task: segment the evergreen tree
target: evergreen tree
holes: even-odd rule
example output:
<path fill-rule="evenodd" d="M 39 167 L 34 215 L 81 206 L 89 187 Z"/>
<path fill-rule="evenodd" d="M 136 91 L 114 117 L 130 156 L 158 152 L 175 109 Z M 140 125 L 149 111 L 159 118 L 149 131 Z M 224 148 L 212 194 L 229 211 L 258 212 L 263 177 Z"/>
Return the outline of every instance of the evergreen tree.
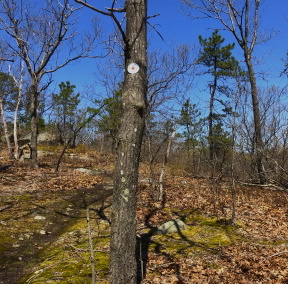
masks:
<path fill-rule="evenodd" d="M 105 138 L 109 137 L 112 141 L 112 149 L 114 149 L 114 147 L 118 133 L 120 125 L 120 119 L 122 112 L 121 98 L 122 92 L 121 88 L 118 89 L 120 90 L 115 90 L 112 97 L 104 99 L 103 102 L 104 107 L 103 110 L 100 120 L 98 122 L 98 126 L 99 132 L 103 133 L 105 137 Z"/>
<path fill-rule="evenodd" d="M 197 108 L 196 104 L 191 104 L 189 99 L 187 99 L 183 104 L 181 109 L 180 116 L 179 121 L 178 119 L 178 124 L 184 127 L 184 129 L 182 133 L 182 135 L 185 140 L 185 145 L 189 161 L 190 160 L 192 159 L 192 165 L 194 165 L 194 169 L 195 169 L 196 159 L 196 148 L 199 144 L 199 136 L 201 136 L 202 129 L 201 127 L 203 120 L 199 117 L 201 116 L 201 112 Z M 192 158 L 191 155 L 191 150 L 192 152 Z"/>
<path fill-rule="evenodd" d="M 15 102 L 17 98 L 18 90 L 18 89 L 13 79 L 13 77 L 3 72 L 0 72 L 0 99 L 2 100 L 3 104 L 5 110 L 10 111 L 14 111 L 15 106 Z"/>
<path fill-rule="evenodd" d="M 238 62 L 232 55 L 232 51 L 234 48 L 234 44 L 223 45 L 225 40 L 218 32 L 216 29 L 212 34 L 212 36 L 207 39 L 202 38 L 202 36 L 199 36 L 199 41 L 202 48 L 200 55 L 197 61 L 197 64 L 207 67 L 207 71 L 204 73 L 212 75 L 213 80 L 209 83 L 210 93 L 209 107 L 208 124 L 208 132 L 209 154 L 211 163 L 216 157 L 216 150 L 214 130 L 215 129 L 214 124 L 219 122 L 222 118 L 224 114 L 219 114 L 215 113 L 215 98 L 216 92 L 221 93 L 222 89 L 227 89 L 221 85 L 221 80 L 238 76 L 244 73 L 241 69 Z"/>
<path fill-rule="evenodd" d="M 73 90 L 77 87 L 75 85 L 71 85 L 69 81 L 65 82 L 61 82 L 59 85 L 60 90 L 59 94 L 52 94 L 53 103 L 54 107 L 53 108 L 55 117 L 55 121 L 58 131 L 60 143 L 63 144 L 67 142 L 67 140 L 71 133 L 73 133 L 77 119 L 77 108 L 80 102 L 79 98 L 80 94 L 79 93 L 75 94 Z M 75 145 L 75 140 L 71 146 L 74 147 Z"/>

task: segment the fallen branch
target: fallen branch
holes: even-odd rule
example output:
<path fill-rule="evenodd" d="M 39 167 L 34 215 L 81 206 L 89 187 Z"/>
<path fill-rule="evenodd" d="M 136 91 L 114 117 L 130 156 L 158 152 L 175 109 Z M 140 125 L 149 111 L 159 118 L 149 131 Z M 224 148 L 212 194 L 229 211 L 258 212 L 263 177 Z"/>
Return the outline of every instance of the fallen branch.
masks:
<path fill-rule="evenodd" d="M 66 244 L 69 246 L 75 250 L 75 251 L 86 252 L 91 252 L 91 249 L 86 249 L 78 248 L 75 246 L 71 244 Z M 107 251 L 103 250 L 97 250 L 93 249 L 94 252 L 100 252 L 107 253 Z"/>
<path fill-rule="evenodd" d="M 17 182 L 19 181 L 8 177 L 2 176 L 1 177 L 1 178 L 11 182 Z"/>
<path fill-rule="evenodd" d="M 281 254 L 288 253 L 288 251 L 283 251 L 276 253 L 269 256 L 264 259 L 263 261 L 267 260 L 268 258 L 272 258 L 273 257 Z"/>
<path fill-rule="evenodd" d="M 285 188 L 274 184 L 263 184 L 247 183 L 239 181 L 236 181 L 239 183 L 246 186 L 251 186 L 255 187 L 268 188 L 272 190 L 287 191 L 288 191 L 288 189 Z"/>
<path fill-rule="evenodd" d="M 2 212 L 14 206 L 12 205 L 14 204 L 7 204 L 9 205 L 0 206 L 0 212 Z"/>

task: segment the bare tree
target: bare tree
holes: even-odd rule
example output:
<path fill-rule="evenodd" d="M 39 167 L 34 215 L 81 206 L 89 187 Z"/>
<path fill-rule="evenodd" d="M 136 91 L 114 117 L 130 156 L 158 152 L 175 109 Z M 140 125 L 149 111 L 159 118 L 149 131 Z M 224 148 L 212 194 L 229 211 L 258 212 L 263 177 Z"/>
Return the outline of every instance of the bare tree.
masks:
<path fill-rule="evenodd" d="M 175 135 L 173 133 L 176 126 L 175 119 L 171 118 L 168 119 L 160 115 L 156 121 L 154 117 L 146 117 L 145 134 L 144 141 L 142 149 L 142 159 L 148 163 L 149 167 L 149 180 L 151 196 L 154 201 L 162 201 L 164 195 L 160 193 L 160 187 L 163 193 L 163 184 L 165 171 L 165 167 L 169 156 L 171 145 Z M 159 168 L 159 163 L 162 159 L 162 167 Z M 167 151 L 169 152 L 167 156 Z"/>
<path fill-rule="evenodd" d="M 75 23 L 74 13 L 76 10 L 71 5 L 69 0 L 63 0 L 63 2 L 50 0 L 40 1 L 29 1 L 21 2 L 13 0 L 0 0 L 1 13 L 0 24 L 6 35 L 5 39 L 13 53 L 23 61 L 30 77 L 30 87 L 29 89 L 31 101 L 30 109 L 31 137 L 31 160 L 33 167 L 38 167 L 37 154 L 38 114 L 39 97 L 41 92 L 48 87 L 51 82 L 51 77 L 43 84 L 43 76 L 52 73 L 65 66 L 70 62 L 80 58 L 89 57 L 90 50 L 93 50 L 95 41 L 99 35 L 99 30 L 93 31 L 93 36 L 86 36 L 75 43 L 77 36 L 77 32 L 72 30 Z"/>
<path fill-rule="evenodd" d="M 10 66 L 9 67 L 9 73 L 12 78 L 13 78 L 14 82 L 17 87 L 17 97 L 15 103 L 14 115 L 13 120 L 13 129 L 14 147 L 14 157 L 17 161 L 20 157 L 19 145 L 18 140 L 18 124 L 17 126 L 18 120 L 18 116 L 22 97 L 23 87 L 24 67 L 23 61 L 20 61 L 20 70 L 18 78 L 12 74 Z"/>
<path fill-rule="evenodd" d="M 263 142 L 265 146 L 265 150 L 264 154 L 266 165 L 267 177 L 269 174 L 269 180 L 284 186 L 287 187 L 287 176 L 285 172 L 281 168 L 286 168 L 288 164 L 282 163 L 283 157 L 287 156 L 286 154 L 282 155 L 282 153 L 287 153 L 285 138 L 283 136 L 287 129 L 287 122 L 286 118 L 287 110 L 287 106 L 283 102 L 283 101 L 287 95 L 287 88 L 281 88 L 277 86 L 272 86 L 268 88 L 262 88 L 258 91 L 261 92 L 261 100 L 260 104 L 261 114 L 261 122 L 263 126 Z"/>
<path fill-rule="evenodd" d="M 136 191 L 138 180 L 138 171 L 139 159 L 145 121 L 147 82 L 147 78 L 146 74 L 147 70 L 146 48 L 147 42 L 146 36 L 147 14 L 147 0 L 126 0 L 123 7 L 115 7 L 116 1 L 111 1 L 112 5 L 104 11 L 96 8 L 83 1 L 77 0 L 75 1 L 90 8 L 98 13 L 111 17 L 117 27 L 122 38 L 124 49 L 124 62 L 125 70 L 123 87 L 122 92 L 122 107 L 123 109 L 120 128 L 118 133 L 114 179 L 114 188 L 111 218 L 110 263 L 110 283 L 117 284 L 115 283 L 123 284 L 136 283 L 137 279 L 136 248 Z M 126 30 L 123 29 L 121 23 L 116 16 L 117 13 L 125 13 L 126 23 Z"/>
<path fill-rule="evenodd" d="M 9 155 L 10 159 L 13 159 L 13 153 L 11 143 L 9 137 L 8 129 L 7 124 L 4 108 L 4 104 L 3 99 L 0 94 L 0 116 L 2 121 L 4 134 L 6 142 Z"/>
<path fill-rule="evenodd" d="M 161 201 L 162 205 L 164 205 L 164 193 L 163 184 L 165 172 L 165 168 L 168 161 L 168 160 L 170 153 L 172 142 L 175 137 L 177 124 L 175 123 L 172 127 L 172 132 L 168 140 L 167 146 L 165 154 L 163 158 L 160 174 L 159 179 L 159 195 L 158 200 Z"/>
<path fill-rule="evenodd" d="M 178 111 L 177 107 L 184 98 L 187 90 L 189 90 L 194 78 L 195 59 L 191 55 L 191 49 L 186 45 L 179 45 L 171 52 L 165 52 L 155 51 L 149 54 L 148 59 L 148 69 L 147 73 L 148 83 L 147 95 L 148 109 L 146 113 L 144 145 L 143 149 L 143 156 L 148 158 L 150 173 L 150 183 L 153 199 L 159 199 L 156 190 L 159 183 L 156 179 L 157 174 L 155 170 L 155 163 L 160 153 L 162 156 L 162 150 L 170 139 L 171 131 L 166 131 L 167 124 L 173 115 L 177 115 Z M 164 178 L 164 172 L 163 170 L 162 178 L 162 182 Z"/>
<path fill-rule="evenodd" d="M 7 43 L 1 38 L 0 41 L 0 61 L 1 65 L 6 62 L 14 62 L 14 60 L 13 55 L 9 54 L 8 49 Z"/>
<path fill-rule="evenodd" d="M 167 112 L 167 105 L 163 103 L 173 100 L 178 100 L 180 103 L 186 92 L 192 84 L 195 76 L 195 63 L 194 65 L 196 51 L 186 45 L 179 45 L 171 52 L 166 52 L 162 53 L 159 51 L 155 51 L 149 54 L 148 59 L 148 69 L 147 73 L 148 81 L 148 89 L 147 98 L 150 112 L 159 111 L 160 106 L 164 106 Z"/>
<path fill-rule="evenodd" d="M 232 0 L 202 0 L 198 1 L 190 0 L 180 0 L 186 5 L 202 13 L 203 17 L 217 19 L 225 29 L 232 33 L 243 53 L 248 73 L 253 109 L 255 140 L 256 155 L 258 174 L 260 183 L 262 184 L 266 183 L 266 175 L 263 162 L 263 143 L 261 126 L 258 94 L 256 78 L 252 60 L 252 55 L 256 44 L 259 43 L 259 34 L 258 30 L 259 24 L 259 15 L 260 0 L 242 0 L 238 1 Z"/>
<path fill-rule="evenodd" d="M 5 105 L 8 110 L 8 102 L 13 100 L 15 95 L 17 92 L 17 88 L 12 77 L 6 73 L 0 72 L 0 117 L 2 121 L 4 134 L 10 159 L 13 159 L 13 152 L 11 142 L 10 140 L 8 127 L 5 112 Z"/>

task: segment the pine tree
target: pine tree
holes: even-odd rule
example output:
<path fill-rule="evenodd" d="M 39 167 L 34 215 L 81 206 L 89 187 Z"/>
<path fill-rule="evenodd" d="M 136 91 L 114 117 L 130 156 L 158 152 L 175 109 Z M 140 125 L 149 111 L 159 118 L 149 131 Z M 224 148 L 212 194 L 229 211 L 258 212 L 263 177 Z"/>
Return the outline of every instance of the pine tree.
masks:
<path fill-rule="evenodd" d="M 199 36 L 199 41 L 202 48 L 200 55 L 197 61 L 197 64 L 207 67 L 205 74 L 210 74 L 213 78 L 211 83 L 209 83 L 210 93 L 209 107 L 208 124 L 208 132 L 209 154 L 210 160 L 212 163 L 216 156 L 216 150 L 214 130 L 217 129 L 214 126 L 215 122 L 219 124 L 219 120 L 221 120 L 223 116 L 222 114 L 216 114 L 214 111 L 215 97 L 217 90 L 220 94 L 223 87 L 221 84 L 220 80 L 229 78 L 241 75 L 244 73 L 239 65 L 238 61 L 232 56 L 232 51 L 234 48 L 235 44 L 222 45 L 225 40 L 218 32 L 216 29 L 212 34 L 212 36 L 207 39 L 202 38 L 202 36 Z"/>
<path fill-rule="evenodd" d="M 79 96 L 81 95 L 78 93 L 74 94 L 75 85 L 71 85 L 69 81 L 65 82 L 61 82 L 59 85 L 60 90 L 59 94 L 53 94 L 52 98 L 53 100 L 55 119 L 56 124 L 59 134 L 59 139 L 61 144 L 65 143 L 70 133 L 73 132 L 75 125 L 75 120 L 77 107 L 80 102 Z M 73 141 L 72 147 L 75 146 L 75 141 Z"/>
<path fill-rule="evenodd" d="M 120 88 L 119 90 L 115 90 L 112 97 L 107 98 L 103 100 L 103 105 L 104 105 L 102 114 L 100 119 L 97 124 L 98 126 L 99 132 L 103 133 L 104 135 L 112 140 L 112 148 L 114 151 L 117 137 L 120 126 L 120 120 L 122 113 L 122 108 L 121 99 L 122 91 Z"/>
<path fill-rule="evenodd" d="M 182 134 L 182 136 L 185 140 L 185 145 L 189 161 L 191 160 L 195 172 L 196 166 L 195 168 L 196 162 L 196 148 L 199 144 L 199 136 L 201 136 L 202 129 L 201 127 L 203 120 L 199 117 L 201 116 L 201 112 L 197 108 L 196 104 L 191 104 L 189 99 L 187 99 L 183 104 L 181 109 L 180 116 L 178 123 L 180 125 L 184 128 Z M 191 150 L 192 152 L 192 157 L 191 154 Z"/>

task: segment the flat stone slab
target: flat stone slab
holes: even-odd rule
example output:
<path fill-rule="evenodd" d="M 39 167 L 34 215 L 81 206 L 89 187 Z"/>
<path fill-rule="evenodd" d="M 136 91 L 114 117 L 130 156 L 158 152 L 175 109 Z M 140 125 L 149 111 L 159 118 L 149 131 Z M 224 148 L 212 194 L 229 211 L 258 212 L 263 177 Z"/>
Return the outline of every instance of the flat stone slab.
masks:
<path fill-rule="evenodd" d="M 46 217 L 45 216 L 37 215 L 33 218 L 36 220 L 46 220 Z"/>
<path fill-rule="evenodd" d="M 86 168 L 76 168 L 75 170 L 79 172 L 85 173 L 91 175 L 98 175 L 101 173 L 95 170 L 91 170 Z"/>

